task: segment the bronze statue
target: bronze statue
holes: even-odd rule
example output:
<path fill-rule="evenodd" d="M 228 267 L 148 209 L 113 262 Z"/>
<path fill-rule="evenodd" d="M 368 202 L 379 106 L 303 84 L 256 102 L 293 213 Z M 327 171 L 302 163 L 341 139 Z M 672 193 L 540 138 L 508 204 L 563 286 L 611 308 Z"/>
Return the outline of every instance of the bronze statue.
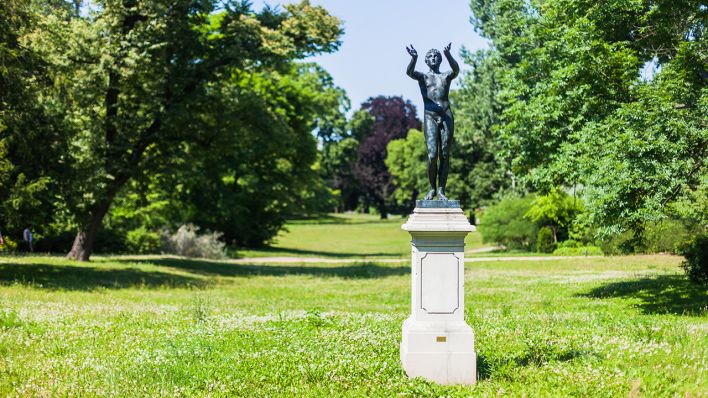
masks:
<path fill-rule="evenodd" d="M 440 52 L 436 49 L 431 49 L 426 53 L 425 62 L 430 69 L 426 74 L 414 70 L 418 55 L 412 45 L 406 48 L 412 59 L 407 68 L 407 75 L 418 81 L 424 103 L 424 132 L 428 154 L 427 170 L 431 189 L 423 200 L 431 200 L 436 194 L 436 186 L 438 199 L 443 200 L 449 200 L 445 195 L 445 190 L 450 161 L 449 157 L 454 131 L 454 120 L 448 98 L 451 82 L 459 73 L 459 66 L 450 53 L 451 43 L 444 47 L 443 52 L 451 67 L 451 71 L 443 72 L 439 70 L 442 60 Z M 438 168 L 438 156 L 441 162 Z"/>

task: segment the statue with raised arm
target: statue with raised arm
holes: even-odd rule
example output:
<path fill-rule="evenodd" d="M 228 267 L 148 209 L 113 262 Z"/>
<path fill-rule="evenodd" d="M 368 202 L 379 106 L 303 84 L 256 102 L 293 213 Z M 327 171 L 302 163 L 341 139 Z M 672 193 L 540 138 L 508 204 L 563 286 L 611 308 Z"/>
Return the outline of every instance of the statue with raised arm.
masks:
<path fill-rule="evenodd" d="M 459 75 L 459 64 L 451 57 L 451 43 L 444 47 L 443 52 L 452 70 L 443 73 L 439 70 L 442 60 L 440 52 L 436 49 L 429 50 L 425 56 L 425 62 L 430 69 L 427 73 L 422 73 L 415 70 L 418 54 L 412 45 L 406 48 L 411 57 L 407 70 L 407 75 L 418 82 L 424 102 L 424 132 L 428 155 L 427 167 L 430 190 L 423 200 L 430 200 L 437 194 L 438 200 L 447 200 L 445 191 L 450 161 L 450 148 L 452 143 L 454 130 L 454 120 L 448 96 L 452 80 Z"/>

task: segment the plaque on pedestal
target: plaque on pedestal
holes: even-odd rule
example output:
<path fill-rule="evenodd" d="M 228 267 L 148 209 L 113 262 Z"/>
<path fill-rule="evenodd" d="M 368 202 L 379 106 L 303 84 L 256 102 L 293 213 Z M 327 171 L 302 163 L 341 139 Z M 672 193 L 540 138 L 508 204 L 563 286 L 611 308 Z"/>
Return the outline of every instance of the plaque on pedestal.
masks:
<path fill-rule="evenodd" d="M 456 200 L 424 200 L 416 202 L 416 208 L 402 228 L 411 234 L 412 257 L 411 314 L 404 323 L 400 354 L 403 367 L 409 377 L 420 377 L 442 384 L 473 384 L 476 380 L 476 354 L 474 348 L 474 332 L 464 319 L 464 240 L 466 235 L 476 229 L 468 221 Z"/>

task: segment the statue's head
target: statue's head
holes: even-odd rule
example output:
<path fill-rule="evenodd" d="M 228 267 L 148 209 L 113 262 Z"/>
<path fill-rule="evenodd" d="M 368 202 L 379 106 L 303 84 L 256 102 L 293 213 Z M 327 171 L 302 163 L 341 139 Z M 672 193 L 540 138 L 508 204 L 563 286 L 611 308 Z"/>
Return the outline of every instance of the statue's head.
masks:
<path fill-rule="evenodd" d="M 442 59 L 441 53 L 436 49 L 430 49 L 426 54 L 425 58 L 425 62 L 429 67 L 433 69 L 440 66 Z"/>

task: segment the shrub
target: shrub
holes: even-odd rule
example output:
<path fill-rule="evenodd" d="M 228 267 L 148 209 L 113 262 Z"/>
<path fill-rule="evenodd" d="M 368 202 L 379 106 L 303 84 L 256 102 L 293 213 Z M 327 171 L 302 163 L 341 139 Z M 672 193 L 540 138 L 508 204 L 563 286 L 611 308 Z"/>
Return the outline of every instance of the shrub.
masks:
<path fill-rule="evenodd" d="M 508 196 L 495 205 L 486 208 L 479 219 L 479 229 L 485 243 L 492 242 L 503 245 L 511 249 L 531 249 L 535 240 L 537 230 L 535 224 L 524 216 L 532 206 L 533 196 L 520 197 L 512 196 Z"/>
<path fill-rule="evenodd" d="M 536 243 L 536 251 L 543 253 L 551 253 L 555 249 L 556 243 L 554 242 L 553 231 L 551 228 L 546 226 L 539 229 L 537 234 Z"/>
<path fill-rule="evenodd" d="M 159 234 L 149 230 L 143 226 L 128 232 L 126 236 L 126 245 L 130 252 L 143 254 L 148 253 L 158 253 L 161 247 L 161 239 Z"/>
<path fill-rule="evenodd" d="M 690 239 L 679 247 L 679 254 L 685 257 L 685 261 L 681 265 L 691 281 L 698 283 L 704 283 L 708 284 L 708 234 L 699 234 Z"/>
<path fill-rule="evenodd" d="M 198 235 L 199 228 L 191 224 L 186 224 L 179 227 L 175 233 L 171 233 L 167 230 L 163 231 L 161 238 L 163 251 L 169 253 L 187 257 L 206 258 L 221 258 L 225 257 L 225 244 L 219 240 L 221 236 L 221 233 L 214 232 Z"/>
<path fill-rule="evenodd" d="M 644 244 L 643 251 L 651 253 L 676 253 L 680 245 L 689 239 L 691 232 L 688 226 L 680 220 L 669 219 L 654 223 L 648 223 L 643 234 Z"/>
<path fill-rule="evenodd" d="M 580 256 L 587 255 L 585 256 L 596 255 L 602 255 L 604 254 L 601 248 L 596 246 L 578 246 L 576 247 L 560 247 L 553 251 L 553 255 L 564 256 Z"/>
<path fill-rule="evenodd" d="M 0 252 L 6 253 L 9 252 L 13 252 L 17 250 L 17 243 L 10 238 L 6 236 L 3 236 L 4 245 L 0 245 Z"/>

